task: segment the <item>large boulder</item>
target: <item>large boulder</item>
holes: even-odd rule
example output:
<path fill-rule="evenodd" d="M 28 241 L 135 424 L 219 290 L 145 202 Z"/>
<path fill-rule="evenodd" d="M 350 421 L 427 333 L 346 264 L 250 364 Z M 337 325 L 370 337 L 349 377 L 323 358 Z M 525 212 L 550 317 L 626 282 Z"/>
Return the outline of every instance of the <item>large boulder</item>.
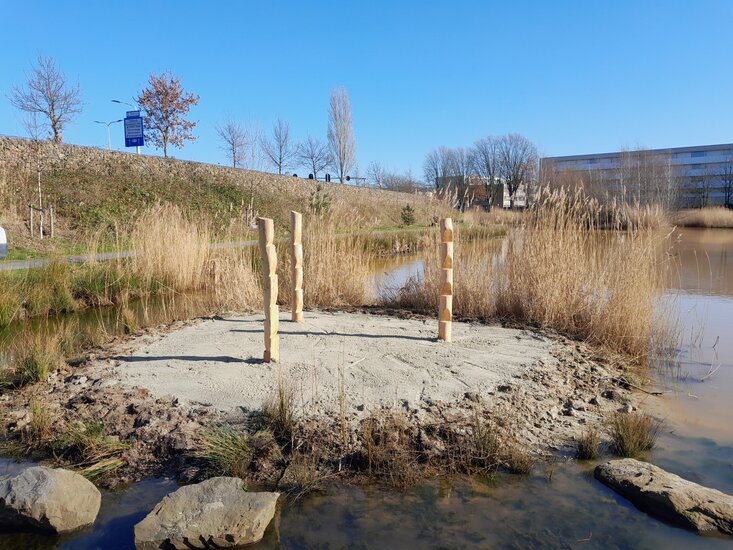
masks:
<path fill-rule="evenodd" d="M 733 535 L 733 497 L 719 491 L 691 482 L 651 464 L 632 459 L 621 459 L 607 462 L 596 467 L 595 478 L 629 500 L 640 509 L 658 518 L 691 530 L 702 532 L 717 531 Z"/>
<path fill-rule="evenodd" d="M 262 539 L 264 532 L 275 513 L 279 493 L 259 492 L 250 493 L 246 491 L 241 479 L 232 477 L 216 477 L 195 485 L 185 486 L 166 496 L 135 528 L 135 545 L 140 550 L 166 548 L 185 550 L 196 548 L 229 548 L 253 543 Z"/>
<path fill-rule="evenodd" d="M 0 480 L 0 525 L 16 529 L 28 528 L 58 533 L 73 531 L 94 523 L 101 505 L 101 495 L 98 489 L 89 481 L 80 475 L 68 470 L 37 466 L 28 468 L 18 475 Z"/>

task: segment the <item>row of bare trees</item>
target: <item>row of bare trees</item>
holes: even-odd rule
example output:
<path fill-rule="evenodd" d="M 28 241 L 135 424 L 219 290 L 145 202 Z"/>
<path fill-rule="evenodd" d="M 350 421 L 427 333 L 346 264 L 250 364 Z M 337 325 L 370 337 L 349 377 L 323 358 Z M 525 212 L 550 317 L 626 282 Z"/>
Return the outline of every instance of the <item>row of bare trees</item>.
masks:
<path fill-rule="evenodd" d="M 331 95 L 328 125 L 328 142 L 309 136 L 299 144 L 293 140 L 289 123 L 277 118 L 270 134 L 266 135 L 242 123 L 231 120 L 215 127 L 220 143 L 220 147 L 233 167 L 242 167 L 246 165 L 247 150 L 252 158 L 249 168 L 256 168 L 259 160 L 263 160 L 280 174 L 285 174 L 290 169 L 304 167 L 316 178 L 328 168 L 333 168 L 340 181 L 344 182 L 356 165 L 356 144 L 353 129 L 351 110 L 348 94 L 344 88 L 333 89 Z"/>
<path fill-rule="evenodd" d="M 278 119 L 273 128 L 271 136 L 263 136 L 259 130 L 230 119 L 214 127 L 222 148 L 234 168 L 247 165 L 258 169 L 261 156 L 281 175 L 292 166 L 307 166 L 315 177 L 328 167 L 332 166 L 342 183 L 356 166 L 356 143 L 354 135 L 351 108 L 348 94 L 343 87 L 333 90 L 330 98 L 327 143 L 311 137 L 298 144 L 293 143 L 288 123 Z M 39 139 L 45 129 L 54 143 L 62 143 L 64 129 L 82 112 L 83 104 L 79 85 L 70 83 L 53 58 L 40 55 L 24 86 L 13 88 L 9 97 L 12 104 L 27 115 L 27 127 L 33 128 L 33 139 Z M 190 109 L 198 104 L 200 96 L 185 90 L 180 79 L 168 70 L 159 75 L 151 74 L 147 85 L 135 99 L 145 117 L 145 138 L 168 155 L 169 146 L 180 148 L 188 141 L 196 141 L 193 132 L 198 123 L 189 118 Z"/>
<path fill-rule="evenodd" d="M 496 136 L 488 136 L 478 140 L 469 148 L 458 147 L 452 148 L 441 146 L 428 153 L 423 164 L 425 181 L 437 185 L 442 178 L 465 178 L 471 176 L 479 176 L 487 187 L 487 195 L 493 200 L 497 187 L 496 182 L 505 183 L 512 201 L 520 186 L 532 187 L 538 176 L 539 164 L 539 155 L 536 146 L 524 136 L 515 133 Z"/>

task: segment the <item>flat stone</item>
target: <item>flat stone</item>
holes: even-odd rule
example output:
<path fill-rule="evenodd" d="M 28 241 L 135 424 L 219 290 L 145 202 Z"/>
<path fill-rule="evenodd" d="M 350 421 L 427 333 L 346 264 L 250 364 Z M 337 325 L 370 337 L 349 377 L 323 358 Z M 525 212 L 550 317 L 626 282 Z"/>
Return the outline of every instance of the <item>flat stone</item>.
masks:
<path fill-rule="evenodd" d="M 89 481 L 77 473 L 63 469 L 54 469 L 41 466 L 28 468 L 16 476 L 4 478 L 0 482 L 0 525 L 17 529 L 25 528 L 58 533 L 70 532 L 93 524 L 100 508 L 101 495 L 98 489 Z"/>
<path fill-rule="evenodd" d="M 274 516 L 279 493 L 261 492 L 246 493 L 242 479 L 231 477 L 216 477 L 195 485 L 185 486 L 168 495 L 134 528 L 136 547 L 140 550 L 167 548 L 179 550 L 237 547 L 256 542 L 262 539 L 265 530 Z"/>
<path fill-rule="evenodd" d="M 715 531 L 733 535 L 733 497 L 717 490 L 705 487 L 677 476 L 651 464 L 632 459 L 621 459 L 607 462 L 596 467 L 594 474 L 598 480 L 629 500 L 640 509 L 657 518 L 682 527 L 699 532 L 708 532 Z"/>

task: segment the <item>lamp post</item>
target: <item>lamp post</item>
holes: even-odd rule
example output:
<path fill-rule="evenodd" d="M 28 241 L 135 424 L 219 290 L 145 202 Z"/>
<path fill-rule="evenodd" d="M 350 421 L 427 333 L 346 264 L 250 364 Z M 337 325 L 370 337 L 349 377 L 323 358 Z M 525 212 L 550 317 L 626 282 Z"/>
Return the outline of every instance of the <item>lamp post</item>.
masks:
<path fill-rule="evenodd" d="M 116 99 L 112 99 L 111 102 L 119 104 L 128 106 L 139 111 L 143 111 L 142 110 L 139 106 L 133 105 L 127 102 L 118 100 Z M 140 147 L 136 145 L 136 154 L 140 154 Z"/>
<path fill-rule="evenodd" d="M 108 149 L 111 150 L 111 136 L 110 127 L 112 124 L 122 122 L 122 118 L 117 120 L 111 121 L 110 122 L 98 121 L 95 120 L 94 122 L 100 124 L 105 125 L 107 126 L 108 140 Z"/>

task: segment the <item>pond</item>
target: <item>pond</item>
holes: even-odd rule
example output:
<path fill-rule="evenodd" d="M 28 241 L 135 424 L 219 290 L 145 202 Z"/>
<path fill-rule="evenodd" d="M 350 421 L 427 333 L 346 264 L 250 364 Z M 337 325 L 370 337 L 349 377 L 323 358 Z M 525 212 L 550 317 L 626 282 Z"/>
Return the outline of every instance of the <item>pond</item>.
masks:
<path fill-rule="evenodd" d="M 730 547 L 731 539 L 700 537 L 650 518 L 592 478 L 592 463 L 560 462 L 539 469 L 530 477 L 502 476 L 490 483 L 479 480 L 438 480 L 401 492 L 372 487 L 338 486 L 285 507 L 257 548 L 468 548 L 472 547 L 561 548 L 717 548 Z M 691 480 L 733 494 L 733 408 L 730 404 L 733 376 L 733 230 L 683 230 L 675 236 L 674 254 L 680 271 L 672 277 L 666 298 L 679 313 L 683 337 L 676 365 L 655 371 L 655 385 L 667 393 L 645 400 L 651 411 L 666 421 L 656 449 L 648 457 L 651 462 Z M 21 535 L 0 535 L 0 548 L 133 549 L 132 528 L 176 483 L 165 479 L 150 479 L 118 492 L 104 492 L 101 513 L 94 528 L 66 539 Z M 409 275 L 421 273 L 423 260 L 414 256 L 382 263 L 377 268 L 380 289 L 392 290 Z M 189 303 L 187 312 L 170 307 L 161 320 L 189 315 L 204 304 Z M 6 461 L 3 468 L 10 471 L 23 467 Z M 148 315 L 157 308 L 148 303 Z"/>

